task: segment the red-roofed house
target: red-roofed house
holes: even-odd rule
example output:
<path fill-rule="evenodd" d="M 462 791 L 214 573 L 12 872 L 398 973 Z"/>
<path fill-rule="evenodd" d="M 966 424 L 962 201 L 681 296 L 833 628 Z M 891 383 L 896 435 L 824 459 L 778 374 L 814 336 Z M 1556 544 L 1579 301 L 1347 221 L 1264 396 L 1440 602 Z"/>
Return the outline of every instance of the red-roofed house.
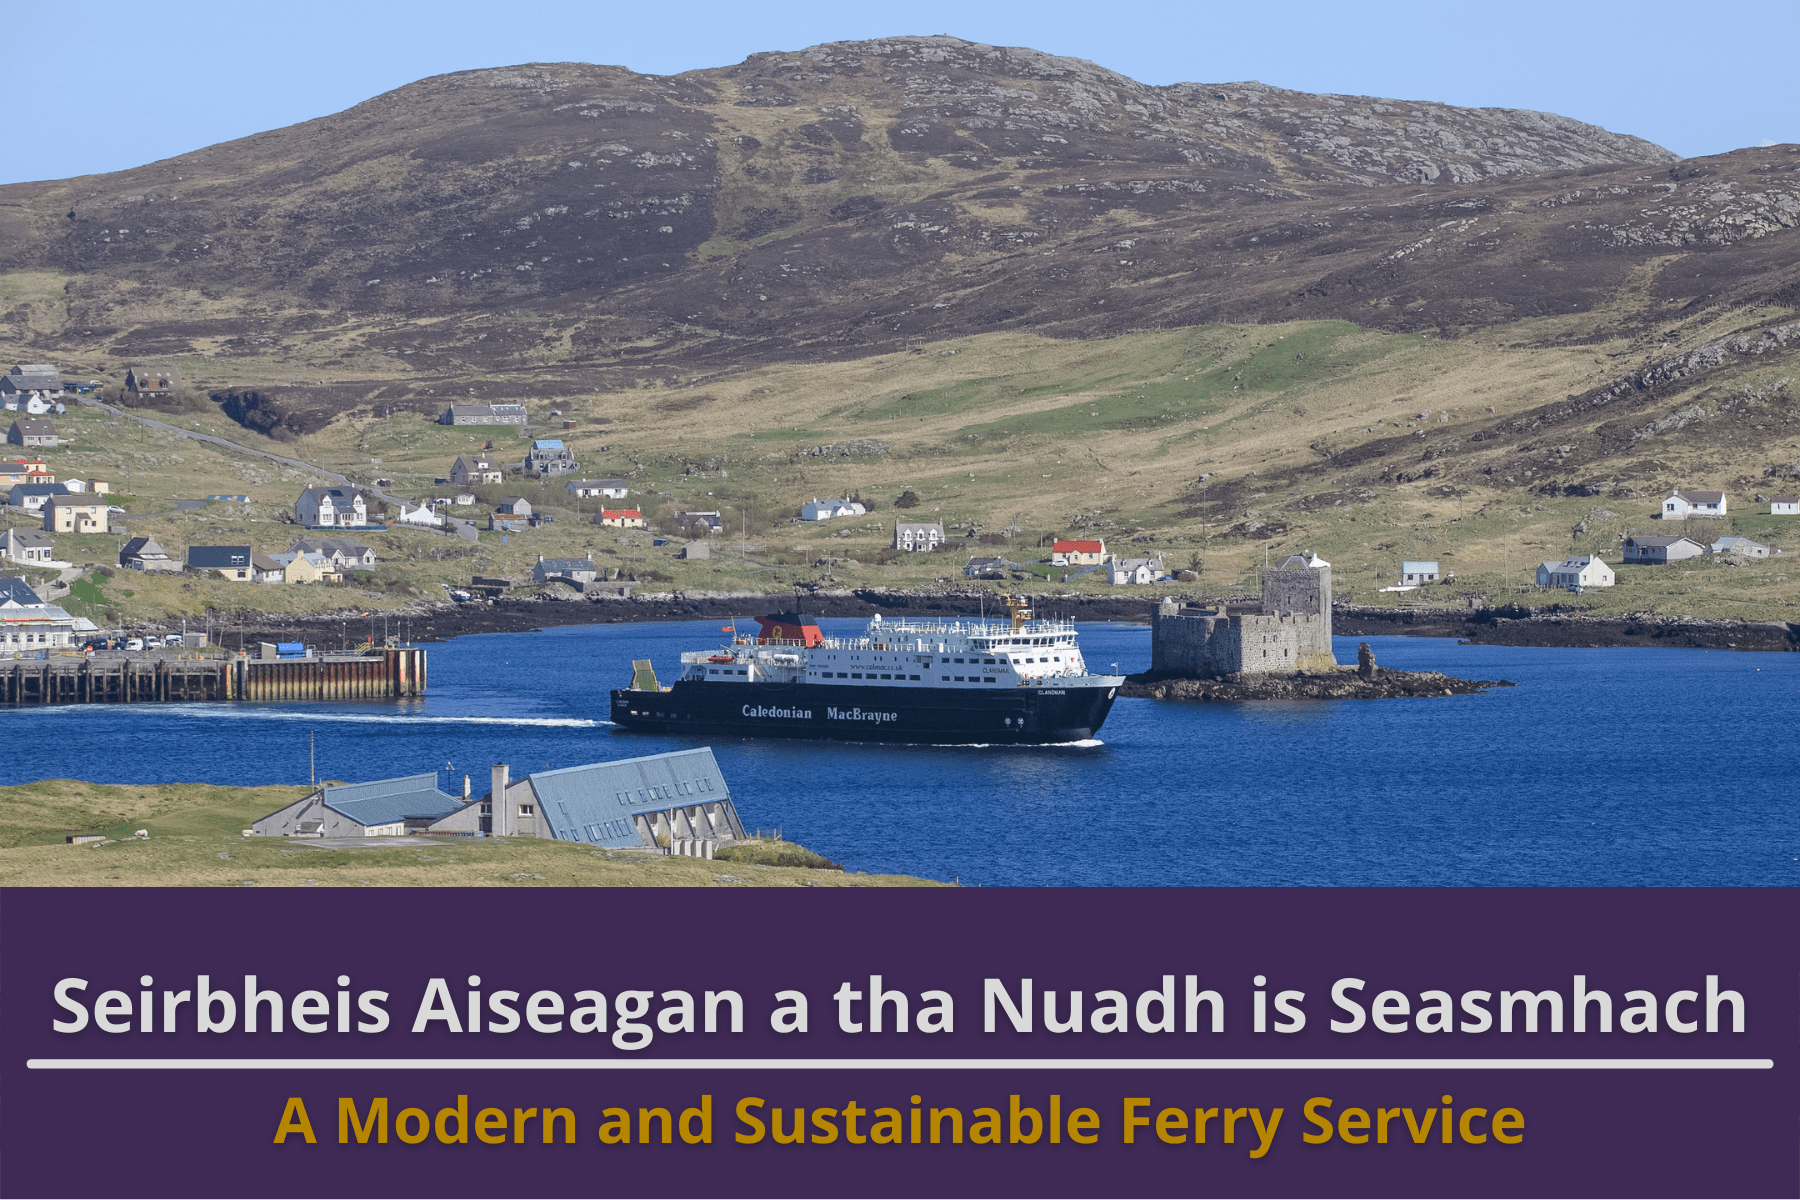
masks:
<path fill-rule="evenodd" d="M 640 510 L 603 509 L 594 519 L 592 523 L 603 526 L 622 528 L 645 528 L 646 522 Z"/>
<path fill-rule="evenodd" d="M 1056 540 L 1052 548 L 1052 564 L 1059 566 L 1091 566 L 1103 564 L 1107 558 L 1103 540 Z"/>

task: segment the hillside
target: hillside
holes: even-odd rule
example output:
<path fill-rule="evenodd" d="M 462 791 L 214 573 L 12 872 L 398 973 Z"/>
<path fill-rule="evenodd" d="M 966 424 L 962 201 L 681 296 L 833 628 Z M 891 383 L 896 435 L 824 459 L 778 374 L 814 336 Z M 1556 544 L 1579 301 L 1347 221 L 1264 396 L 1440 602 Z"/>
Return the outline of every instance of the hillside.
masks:
<path fill-rule="evenodd" d="M 571 522 L 481 547 L 469 565 L 418 555 L 417 591 L 472 565 L 519 576 L 537 553 L 588 551 L 677 589 L 744 590 L 832 575 L 848 584 L 931 584 L 961 562 L 880 563 L 880 529 L 795 530 L 785 517 L 810 496 L 858 489 L 886 504 L 910 488 L 957 536 L 1014 528 L 1011 544 L 1074 528 L 1151 544 L 1235 584 L 1272 552 L 1307 545 L 1346 565 L 1346 587 L 1373 591 L 1406 555 L 1445 554 L 1471 587 L 1500 590 L 1533 558 L 1616 546 L 1674 485 L 1732 491 L 1735 533 L 1786 538 L 1752 497 L 1798 486 L 1800 443 L 1792 390 L 1800 339 L 1800 146 L 1678 161 L 1655 145 L 1549 114 L 1283 91 L 1252 83 L 1145 86 L 1087 62 L 942 38 L 899 38 L 755 56 L 736 66 L 658 78 L 583 63 L 522 66 L 426 79 L 332 116 L 112 175 L 0 187 L 0 354 L 116 382 L 131 361 L 180 365 L 197 392 L 181 420 L 424 497 L 471 434 L 427 423 L 450 398 L 526 401 L 536 423 L 570 440 L 589 475 L 626 473 L 652 517 L 690 508 L 725 509 L 763 550 L 695 565 Z M 205 535 L 206 517 L 171 512 L 178 491 L 248 490 L 238 522 L 267 549 L 291 535 L 270 520 L 299 481 L 251 464 L 217 461 L 225 483 L 199 487 L 181 458 L 97 419 L 70 469 L 142 473 L 134 524 L 176 540 Z M 1730 571 L 1608 599 L 1662 611 L 1748 604 L 1756 616 L 1789 614 L 1795 593 L 1778 569 L 1749 599 Z M 171 592 L 140 614 L 158 617 L 197 600 Z"/>

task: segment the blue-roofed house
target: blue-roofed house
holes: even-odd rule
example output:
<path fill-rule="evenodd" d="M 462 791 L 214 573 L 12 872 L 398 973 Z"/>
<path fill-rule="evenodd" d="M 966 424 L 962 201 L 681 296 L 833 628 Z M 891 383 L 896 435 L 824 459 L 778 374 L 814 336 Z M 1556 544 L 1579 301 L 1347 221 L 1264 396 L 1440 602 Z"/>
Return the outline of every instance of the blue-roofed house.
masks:
<path fill-rule="evenodd" d="M 465 805 L 434 823 L 428 832 L 459 834 L 483 833 L 498 836 L 535 836 L 618 849 L 651 848 L 682 838 L 726 842 L 743 839 L 744 831 L 711 748 L 701 748 L 533 773 L 513 782 L 506 764 L 494 766 L 490 795 Z"/>
<path fill-rule="evenodd" d="M 423 831 L 433 822 L 464 806 L 464 801 L 440 791 L 436 772 L 353 784 L 326 785 L 305 797 L 254 822 L 252 827 L 259 836 L 315 836 L 350 837 L 390 836 Z"/>
<path fill-rule="evenodd" d="M 1401 586 L 1416 586 L 1441 582 L 1442 578 L 1439 561 L 1434 560 L 1427 561 L 1403 561 Z"/>
<path fill-rule="evenodd" d="M 39 513 L 52 497 L 70 495 L 67 485 L 60 483 L 20 483 L 10 489 L 8 502 L 13 506 L 21 508 L 31 513 Z"/>
<path fill-rule="evenodd" d="M 572 450 L 559 439 L 535 439 L 526 455 L 523 465 L 524 471 L 548 477 L 572 474 L 581 466 L 574 458 Z"/>

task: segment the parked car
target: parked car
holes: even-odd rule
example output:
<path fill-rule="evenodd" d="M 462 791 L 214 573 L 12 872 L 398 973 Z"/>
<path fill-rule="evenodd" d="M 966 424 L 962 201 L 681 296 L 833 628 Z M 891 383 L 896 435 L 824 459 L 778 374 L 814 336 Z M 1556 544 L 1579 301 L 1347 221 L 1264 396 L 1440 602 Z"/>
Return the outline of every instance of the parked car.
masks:
<path fill-rule="evenodd" d="M 150 650 L 160 649 L 164 647 L 164 639 L 157 636 L 151 636 L 143 639 L 143 649 Z"/>
<path fill-rule="evenodd" d="M 128 651 L 141 651 L 145 649 L 145 644 L 143 639 L 139 638 L 131 638 L 126 641 L 125 648 Z"/>

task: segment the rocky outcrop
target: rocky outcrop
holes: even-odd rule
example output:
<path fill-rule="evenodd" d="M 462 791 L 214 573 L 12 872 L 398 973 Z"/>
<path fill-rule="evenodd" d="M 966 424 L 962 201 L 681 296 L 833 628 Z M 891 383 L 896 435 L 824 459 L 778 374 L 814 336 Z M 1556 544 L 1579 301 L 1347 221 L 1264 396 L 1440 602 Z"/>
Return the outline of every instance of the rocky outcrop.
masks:
<path fill-rule="evenodd" d="M 1216 679 L 1157 678 L 1150 674 L 1128 676 L 1120 692 L 1122 696 L 1160 700 L 1190 700 L 1224 702 L 1398 698 L 1422 698 L 1472 694 L 1496 688 L 1517 686 L 1506 680 L 1468 680 L 1433 672 L 1399 671 L 1373 668 L 1373 654 L 1369 656 L 1370 673 L 1348 669 L 1330 673 L 1283 675 L 1245 675 Z"/>

